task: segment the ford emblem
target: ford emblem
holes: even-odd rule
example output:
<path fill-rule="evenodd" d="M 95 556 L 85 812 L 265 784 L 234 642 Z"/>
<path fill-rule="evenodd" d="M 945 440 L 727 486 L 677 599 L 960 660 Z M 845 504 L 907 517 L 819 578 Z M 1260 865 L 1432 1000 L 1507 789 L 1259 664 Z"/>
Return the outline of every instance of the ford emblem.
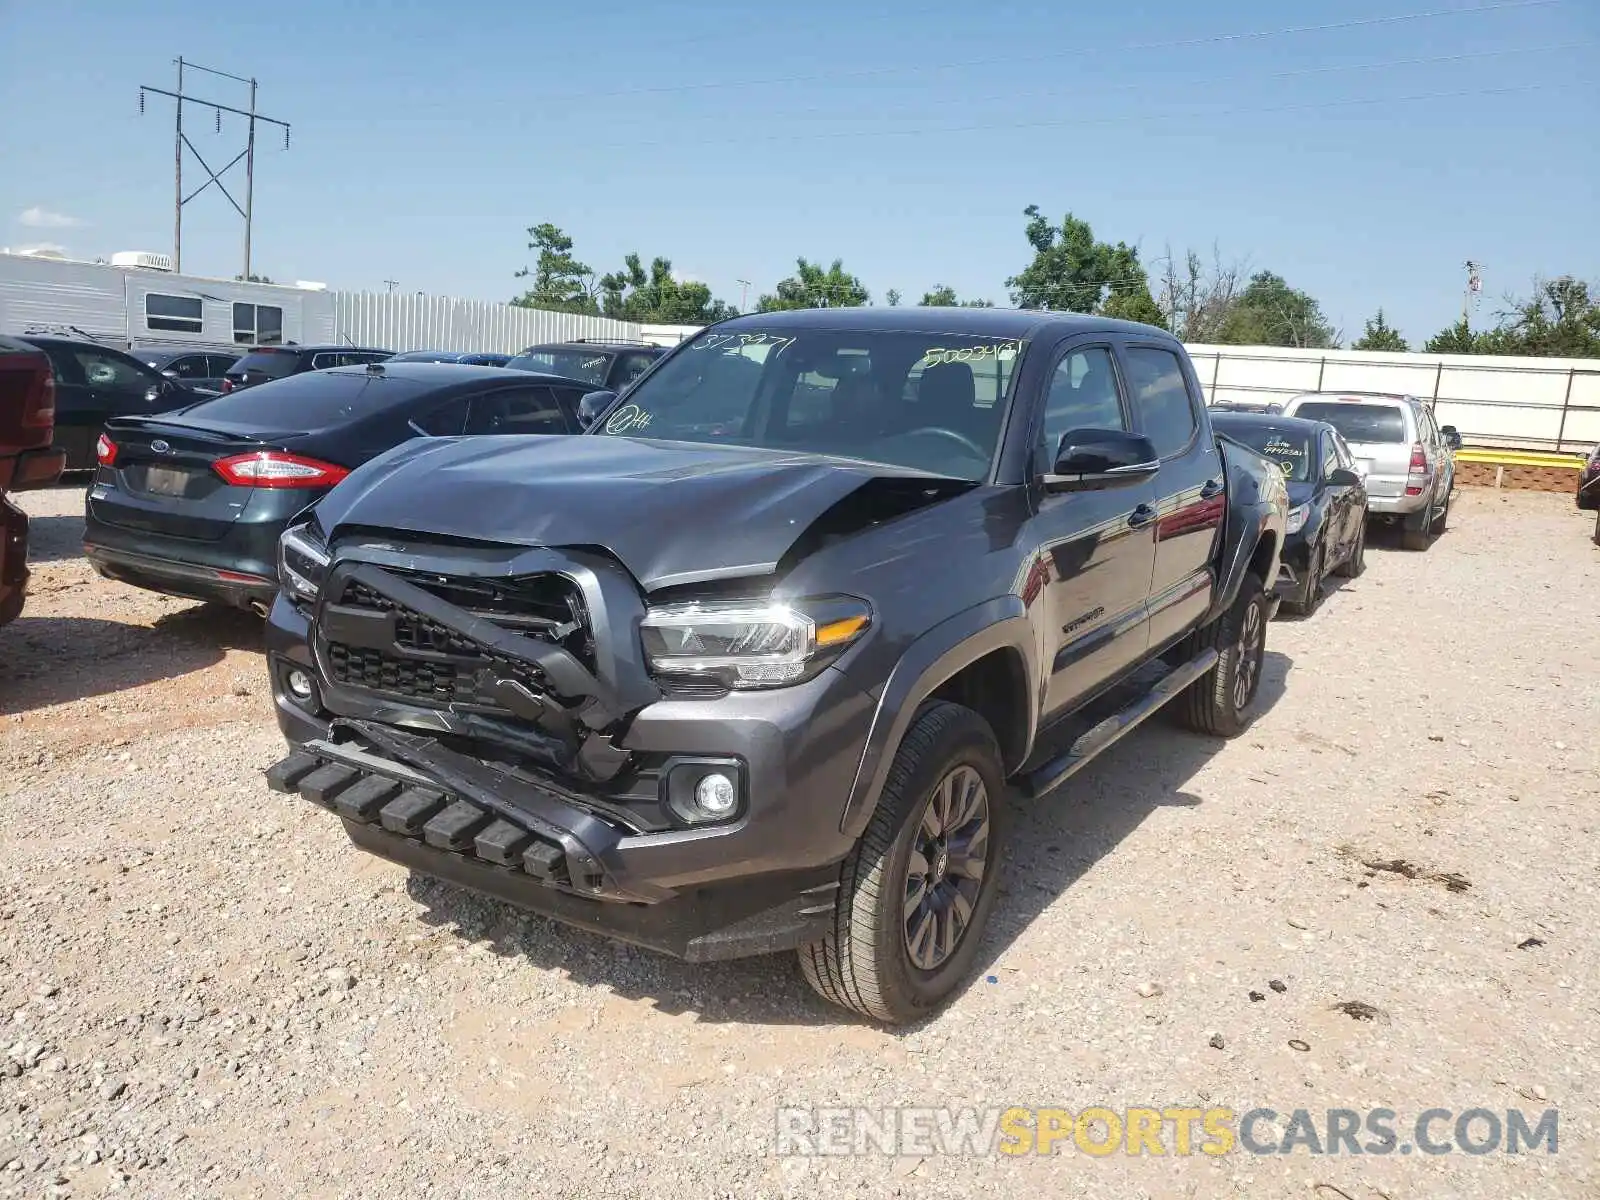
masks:
<path fill-rule="evenodd" d="M 166 454 L 171 452 L 171 446 L 167 441 L 158 438 L 153 440 L 149 445 L 152 451 L 159 454 Z"/>

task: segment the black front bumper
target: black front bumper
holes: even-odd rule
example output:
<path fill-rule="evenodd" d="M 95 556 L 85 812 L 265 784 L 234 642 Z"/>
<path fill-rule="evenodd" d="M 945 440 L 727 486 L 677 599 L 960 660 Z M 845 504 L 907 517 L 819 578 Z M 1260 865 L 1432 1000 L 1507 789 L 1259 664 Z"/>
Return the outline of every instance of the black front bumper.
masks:
<path fill-rule="evenodd" d="M 836 865 L 770 873 L 670 892 L 639 877 L 636 861 L 670 853 L 670 834 L 634 835 L 578 807 L 553 790 L 523 780 L 514 785 L 490 767 L 440 748 L 432 739 L 363 722 L 337 722 L 328 738 L 309 742 L 267 771 L 269 787 L 303 797 L 339 815 L 356 846 L 406 867 L 584 929 L 692 961 L 730 959 L 788 949 L 823 936 L 832 917 L 839 876 Z"/>

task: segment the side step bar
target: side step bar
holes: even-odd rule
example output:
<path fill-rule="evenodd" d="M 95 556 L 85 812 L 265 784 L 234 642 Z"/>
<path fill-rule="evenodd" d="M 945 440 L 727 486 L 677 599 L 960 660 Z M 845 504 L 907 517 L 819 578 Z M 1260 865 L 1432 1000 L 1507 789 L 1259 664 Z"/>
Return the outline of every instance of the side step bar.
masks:
<path fill-rule="evenodd" d="M 1134 729 L 1217 665 L 1219 657 L 1217 650 L 1208 649 L 1189 662 L 1166 674 L 1145 693 L 1126 707 L 1101 721 L 1079 737 L 1063 755 L 1051 760 L 1016 782 L 1025 795 L 1036 798 L 1048 793 Z"/>

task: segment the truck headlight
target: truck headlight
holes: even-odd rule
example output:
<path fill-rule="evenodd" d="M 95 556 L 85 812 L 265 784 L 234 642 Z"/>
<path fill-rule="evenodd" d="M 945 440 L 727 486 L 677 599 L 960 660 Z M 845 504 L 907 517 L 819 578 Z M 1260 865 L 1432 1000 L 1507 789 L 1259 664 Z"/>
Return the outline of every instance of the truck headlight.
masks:
<path fill-rule="evenodd" d="M 310 524 L 289 528 L 281 535 L 278 548 L 278 569 L 280 586 L 292 601 L 305 603 L 315 602 L 329 563 L 329 553 Z"/>
<path fill-rule="evenodd" d="M 653 673 L 665 676 L 710 676 L 731 688 L 746 689 L 782 686 L 812 677 L 866 631 L 870 624 L 870 609 L 864 601 L 851 597 L 832 597 L 792 603 L 708 602 L 650 608 L 640 625 L 644 653 Z"/>
<path fill-rule="evenodd" d="M 1298 533 L 1304 526 L 1309 516 L 1310 506 L 1308 503 L 1291 508 L 1287 515 L 1287 534 L 1292 535 Z"/>

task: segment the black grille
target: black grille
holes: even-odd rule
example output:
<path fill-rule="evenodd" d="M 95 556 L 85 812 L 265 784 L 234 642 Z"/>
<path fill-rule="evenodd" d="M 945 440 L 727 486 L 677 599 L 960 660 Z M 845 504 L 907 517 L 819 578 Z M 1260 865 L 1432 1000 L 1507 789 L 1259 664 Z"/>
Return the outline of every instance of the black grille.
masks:
<path fill-rule="evenodd" d="M 450 626 L 402 604 L 365 583 L 352 579 L 347 582 L 335 602 L 342 607 L 393 614 L 394 652 L 330 640 L 327 644 L 328 669 L 334 683 L 431 705 L 469 707 L 492 713 L 507 712 L 492 690 L 496 679 L 516 681 L 536 694 L 547 690 L 541 673 L 531 665 L 505 657 Z M 442 600 L 518 634 L 563 645 L 588 663 L 591 658 L 581 601 L 575 585 L 556 575 L 502 581 L 450 578 L 395 572 L 397 576 Z"/>

